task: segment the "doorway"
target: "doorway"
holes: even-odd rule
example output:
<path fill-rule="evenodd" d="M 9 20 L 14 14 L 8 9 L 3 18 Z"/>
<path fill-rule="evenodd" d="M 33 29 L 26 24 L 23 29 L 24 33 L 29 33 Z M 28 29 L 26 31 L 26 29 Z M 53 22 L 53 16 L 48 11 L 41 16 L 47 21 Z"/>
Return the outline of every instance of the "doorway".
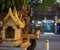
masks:
<path fill-rule="evenodd" d="M 15 32 L 15 30 L 11 27 L 13 26 L 8 26 L 5 30 L 5 38 L 14 38 Z"/>

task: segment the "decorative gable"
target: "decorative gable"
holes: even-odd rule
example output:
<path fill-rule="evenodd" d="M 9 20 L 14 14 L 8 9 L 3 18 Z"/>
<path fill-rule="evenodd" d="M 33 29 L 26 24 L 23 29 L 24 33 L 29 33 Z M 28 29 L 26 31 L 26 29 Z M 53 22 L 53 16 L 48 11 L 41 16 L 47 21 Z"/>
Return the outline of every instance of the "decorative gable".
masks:
<path fill-rule="evenodd" d="M 6 24 L 8 26 L 16 26 L 12 19 L 10 17 L 8 21 Z"/>
<path fill-rule="evenodd" d="M 20 19 L 19 18 L 15 9 L 13 14 L 11 8 L 9 8 L 9 11 L 6 17 L 4 19 L 3 21 L 5 25 L 9 20 L 11 18 L 13 22 L 15 23 L 16 26 L 19 26 L 19 28 L 24 28 L 25 27 L 25 22 Z M 11 21 L 11 20 L 10 21 Z M 10 23 L 11 23 L 11 22 Z"/>

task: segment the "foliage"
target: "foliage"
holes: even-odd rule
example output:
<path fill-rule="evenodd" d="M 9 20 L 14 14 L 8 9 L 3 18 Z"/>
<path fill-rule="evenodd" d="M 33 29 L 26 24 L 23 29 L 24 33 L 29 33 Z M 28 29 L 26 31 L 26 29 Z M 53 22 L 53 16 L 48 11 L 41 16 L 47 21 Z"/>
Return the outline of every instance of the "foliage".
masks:
<path fill-rule="evenodd" d="M 5 4 L 6 3 L 2 4 L 2 10 L 6 9 L 5 8 Z"/>
<path fill-rule="evenodd" d="M 43 0 L 43 4 L 47 6 L 51 6 L 55 4 L 56 0 Z"/>
<path fill-rule="evenodd" d="M 44 11 L 44 7 L 43 4 L 40 4 L 39 11 L 42 12 Z"/>
<path fill-rule="evenodd" d="M 17 6 L 17 7 L 20 6 L 20 4 L 23 4 L 24 3 L 24 0 L 6 0 L 2 3 L 2 10 L 5 10 L 5 8 L 8 9 L 10 7 L 14 6 L 14 5 Z M 29 0 L 26 0 L 26 5 L 28 6 L 29 5 Z M 19 1 L 20 1 L 20 2 Z M 19 2 L 19 3 L 18 2 Z M 18 4 L 19 4 L 19 5 Z"/>
<path fill-rule="evenodd" d="M 29 6 L 29 0 L 25 0 L 26 2 L 26 6 Z M 24 0 L 20 0 L 21 4 L 25 3 L 24 2 Z"/>
<path fill-rule="evenodd" d="M 22 5 L 24 1 L 25 0 L 20 0 L 20 4 Z"/>
<path fill-rule="evenodd" d="M 15 2 L 14 0 L 7 0 L 3 2 L 2 5 L 2 10 L 8 9 L 10 7 L 14 6 Z"/>
<path fill-rule="evenodd" d="M 26 0 L 26 5 L 29 6 L 29 0 Z"/>
<path fill-rule="evenodd" d="M 46 7 L 50 7 L 54 5 L 56 1 L 57 0 L 43 0 L 43 2 L 41 3 L 39 8 L 40 12 L 44 12 L 46 9 Z"/>

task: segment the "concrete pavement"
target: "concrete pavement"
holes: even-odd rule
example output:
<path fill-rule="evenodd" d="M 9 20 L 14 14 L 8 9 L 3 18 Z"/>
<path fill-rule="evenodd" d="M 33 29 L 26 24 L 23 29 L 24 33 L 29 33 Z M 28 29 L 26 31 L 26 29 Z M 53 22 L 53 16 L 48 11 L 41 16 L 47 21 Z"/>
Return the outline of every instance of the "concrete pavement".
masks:
<path fill-rule="evenodd" d="M 47 40 L 48 38 L 49 42 L 49 50 L 60 50 L 60 35 L 41 35 L 41 38 L 37 40 L 37 45 L 35 49 L 36 50 L 46 50 L 46 44 L 45 40 Z"/>
<path fill-rule="evenodd" d="M 50 42 L 49 45 L 49 50 L 60 50 L 60 42 L 56 43 L 58 42 Z M 35 50 L 46 50 L 46 43 L 44 42 L 38 42 Z"/>
<path fill-rule="evenodd" d="M 0 47 L 0 50 L 24 50 L 22 48 L 12 47 Z"/>

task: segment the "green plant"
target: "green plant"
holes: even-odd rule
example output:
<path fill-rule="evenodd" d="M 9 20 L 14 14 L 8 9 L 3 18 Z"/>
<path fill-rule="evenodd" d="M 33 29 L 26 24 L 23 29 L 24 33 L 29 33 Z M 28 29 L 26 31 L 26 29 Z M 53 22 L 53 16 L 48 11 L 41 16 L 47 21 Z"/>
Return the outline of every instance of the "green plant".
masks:
<path fill-rule="evenodd" d="M 7 0 L 3 2 L 2 5 L 2 10 L 5 10 L 5 8 L 9 9 L 7 8 L 14 6 L 15 2 L 14 0 Z"/>
<path fill-rule="evenodd" d="M 5 10 L 6 7 L 8 9 L 10 7 L 14 6 L 14 5 L 18 7 L 19 6 L 21 6 L 19 5 L 24 3 L 24 0 L 5 0 L 2 4 L 2 10 Z M 26 2 L 26 6 L 29 6 L 29 0 L 25 0 Z"/>
<path fill-rule="evenodd" d="M 42 0 L 44 1 L 40 4 L 39 11 L 42 12 L 43 12 L 47 10 L 47 7 L 49 7 L 53 6 L 56 2 L 56 0 Z"/>
<path fill-rule="evenodd" d="M 6 9 L 5 8 L 5 3 L 3 3 L 2 6 L 2 10 Z"/>
<path fill-rule="evenodd" d="M 29 6 L 30 4 L 29 5 L 29 0 L 26 0 L 26 5 Z"/>

